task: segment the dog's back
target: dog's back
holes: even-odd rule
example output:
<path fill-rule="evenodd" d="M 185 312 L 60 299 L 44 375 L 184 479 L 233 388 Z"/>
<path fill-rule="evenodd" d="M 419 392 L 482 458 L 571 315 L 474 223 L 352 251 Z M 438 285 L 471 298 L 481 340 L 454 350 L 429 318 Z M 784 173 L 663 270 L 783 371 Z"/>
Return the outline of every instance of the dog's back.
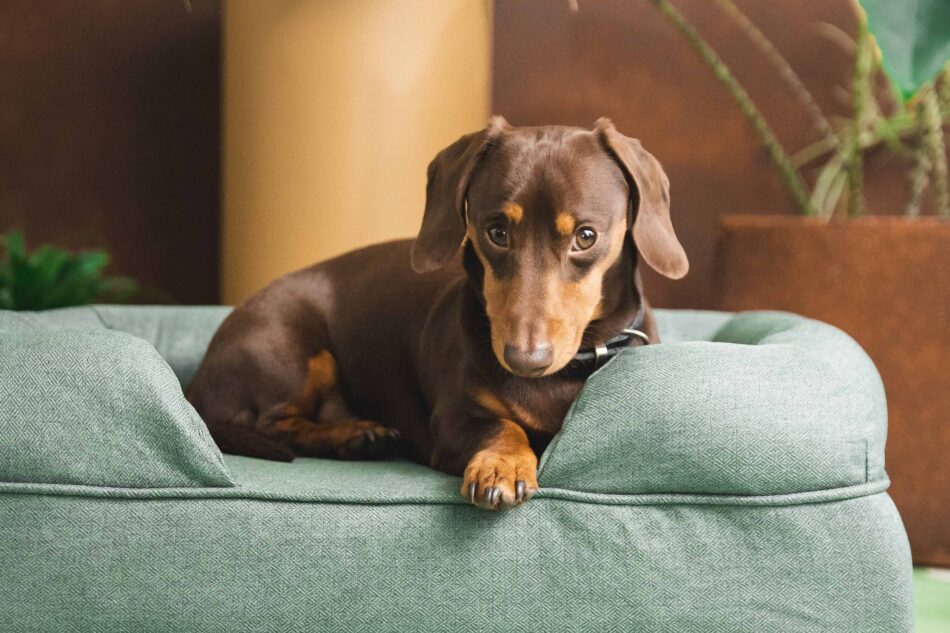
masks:
<path fill-rule="evenodd" d="M 328 349 L 336 362 L 337 383 L 327 416 L 343 415 L 399 428 L 424 427 L 429 414 L 417 382 L 419 337 L 431 308 L 449 285 L 463 282 L 463 270 L 458 266 L 427 274 L 416 274 L 409 265 L 410 240 L 399 240 L 359 249 L 281 277 L 254 295 L 229 315 L 213 338 L 188 390 L 188 398 L 205 420 L 217 444 L 227 452 L 271 459 L 291 460 L 296 454 L 285 445 L 256 431 L 274 407 L 299 398 L 308 368 L 308 360 Z"/>

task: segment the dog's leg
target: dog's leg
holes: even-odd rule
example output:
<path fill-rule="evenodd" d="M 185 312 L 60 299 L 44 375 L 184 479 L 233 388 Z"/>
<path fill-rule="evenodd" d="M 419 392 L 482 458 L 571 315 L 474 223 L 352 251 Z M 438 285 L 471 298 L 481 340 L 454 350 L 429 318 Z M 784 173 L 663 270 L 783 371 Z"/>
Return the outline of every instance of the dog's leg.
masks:
<path fill-rule="evenodd" d="M 520 505 L 532 497 L 538 488 L 536 476 L 538 460 L 522 427 L 510 419 L 499 419 L 493 432 L 488 433 L 477 451 L 470 458 L 464 471 L 461 492 L 471 503 L 486 509 L 507 509 Z"/>
<path fill-rule="evenodd" d="M 299 455 L 345 459 L 378 459 L 392 456 L 397 450 L 400 437 L 398 431 L 374 422 L 358 420 L 345 420 L 333 422 L 318 422 L 298 417 L 286 417 L 276 419 L 258 427 L 260 433 L 287 444 Z"/>
<path fill-rule="evenodd" d="M 307 360 L 307 372 L 301 395 L 297 400 L 286 407 L 289 418 L 298 415 L 305 418 L 314 418 L 318 410 L 330 395 L 336 392 L 338 387 L 338 373 L 336 360 L 329 351 L 323 350 Z"/>
<path fill-rule="evenodd" d="M 213 422 L 208 422 L 207 427 L 213 439 L 221 451 L 229 453 L 279 461 L 291 461 L 297 456 L 292 449 L 284 443 L 268 437 L 255 431 L 249 426 L 244 426 L 237 424 L 220 424 Z"/>
<path fill-rule="evenodd" d="M 286 444 L 300 455 L 349 459 L 372 459 L 388 457 L 395 453 L 400 437 L 398 431 L 374 422 L 355 419 L 345 407 L 339 394 L 336 361 L 328 351 L 324 350 L 308 360 L 305 383 L 300 397 L 291 402 L 274 407 L 258 420 L 255 426 L 256 432 Z"/>

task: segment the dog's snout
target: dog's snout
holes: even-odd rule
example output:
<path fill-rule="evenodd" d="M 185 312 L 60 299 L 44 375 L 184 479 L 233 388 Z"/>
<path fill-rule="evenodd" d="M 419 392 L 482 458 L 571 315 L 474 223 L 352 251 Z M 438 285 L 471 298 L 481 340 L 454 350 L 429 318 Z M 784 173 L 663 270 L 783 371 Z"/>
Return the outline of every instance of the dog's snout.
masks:
<path fill-rule="evenodd" d="M 529 347 L 522 347 L 506 344 L 504 348 L 504 359 L 511 369 L 520 374 L 531 376 L 542 374 L 551 364 L 553 360 L 553 347 L 549 344 L 540 344 Z"/>

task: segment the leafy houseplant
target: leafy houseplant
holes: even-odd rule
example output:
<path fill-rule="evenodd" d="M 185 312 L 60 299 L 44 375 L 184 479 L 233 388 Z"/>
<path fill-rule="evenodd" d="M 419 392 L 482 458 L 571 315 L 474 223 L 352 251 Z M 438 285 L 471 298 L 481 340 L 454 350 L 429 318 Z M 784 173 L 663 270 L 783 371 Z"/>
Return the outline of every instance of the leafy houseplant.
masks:
<path fill-rule="evenodd" d="M 905 215 L 916 216 L 920 211 L 922 195 L 928 184 L 934 187 L 936 214 L 950 219 L 950 190 L 943 126 L 950 122 L 950 5 L 943 0 L 862 0 L 857 6 L 857 33 L 846 45 L 854 51 L 854 71 L 851 80 L 851 116 L 835 129 L 794 70 L 764 34 L 742 12 L 731 0 L 715 0 L 722 11 L 740 27 L 789 87 L 809 115 L 820 138 L 791 157 L 776 138 L 769 125 L 736 76 L 702 37 L 669 0 L 650 0 L 669 21 L 681 33 L 726 88 L 756 132 L 802 214 L 827 218 L 837 215 L 864 215 L 863 154 L 884 144 L 900 156 L 908 157 L 910 192 Z M 898 97 L 890 108 L 875 89 L 874 79 L 883 66 L 891 78 Z M 811 188 L 801 171 L 818 162 L 817 176 Z"/>
<path fill-rule="evenodd" d="M 14 231 L 0 237 L 0 309 L 13 310 L 42 310 L 88 304 L 93 302 L 122 303 L 132 298 L 138 291 L 138 286 L 133 280 L 123 277 L 108 277 L 103 275 L 103 270 L 109 262 L 108 254 L 101 251 L 91 251 L 72 253 L 49 246 L 40 247 L 31 253 L 27 252 L 22 234 Z"/>
<path fill-rule="evenodd" d="M 937 500 L 950 489 L 950 388 L 950 196 L 948 192 L 946 127 L 950 120 L 950 3 L 945 0 L 860 0 L 853 37 L 826 25 L 852 54 L 849 115 L 841 121 L 828 118 L 786 59 L 731 0 L 715 0 L 726 16 L 735 22 L 786 84 L 808 114 L 817 140 L 794 154 L 787 153 L 737 78 L 670 0 L 650 0 L 714 72 L 753 127 L 801 213 L 797 215 L 730 215 L 723 217 L 719 256 L 718 306 L 724 310 L 775 309 L 795 312 L 835 324 L 854 336 L 877 364 L 887 391 L 890 425 L 886 461 L 893 481 L 891 492 L 905 522 L 916 563 L 950 566 L 950 527 Z M 893 215 L 866 215 L 864 155 L 883 150 L 893 155 L 888 167 L 904 169 L 908 193 Z M 891 78 L 893 90 L 880 82 L 882 70 Z"/>

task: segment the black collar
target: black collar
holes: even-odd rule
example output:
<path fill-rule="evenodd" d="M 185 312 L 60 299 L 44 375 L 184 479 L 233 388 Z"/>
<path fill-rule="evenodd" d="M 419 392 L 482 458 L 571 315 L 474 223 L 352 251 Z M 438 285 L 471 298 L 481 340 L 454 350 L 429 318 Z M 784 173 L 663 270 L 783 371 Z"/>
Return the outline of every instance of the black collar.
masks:
<path fill-rule="evenodd" d="M 641 304 L 633 321 L 616 336 L 593 346 L 580 349 L 559 373 L 572 378 L 587 377 L 615 356 L 623 349 L 632 346 L 633 341 L 638 341 L 642 345 L 650 344 L 649 338 L 642 330 L 645 318 L 645 305 Z"/>

